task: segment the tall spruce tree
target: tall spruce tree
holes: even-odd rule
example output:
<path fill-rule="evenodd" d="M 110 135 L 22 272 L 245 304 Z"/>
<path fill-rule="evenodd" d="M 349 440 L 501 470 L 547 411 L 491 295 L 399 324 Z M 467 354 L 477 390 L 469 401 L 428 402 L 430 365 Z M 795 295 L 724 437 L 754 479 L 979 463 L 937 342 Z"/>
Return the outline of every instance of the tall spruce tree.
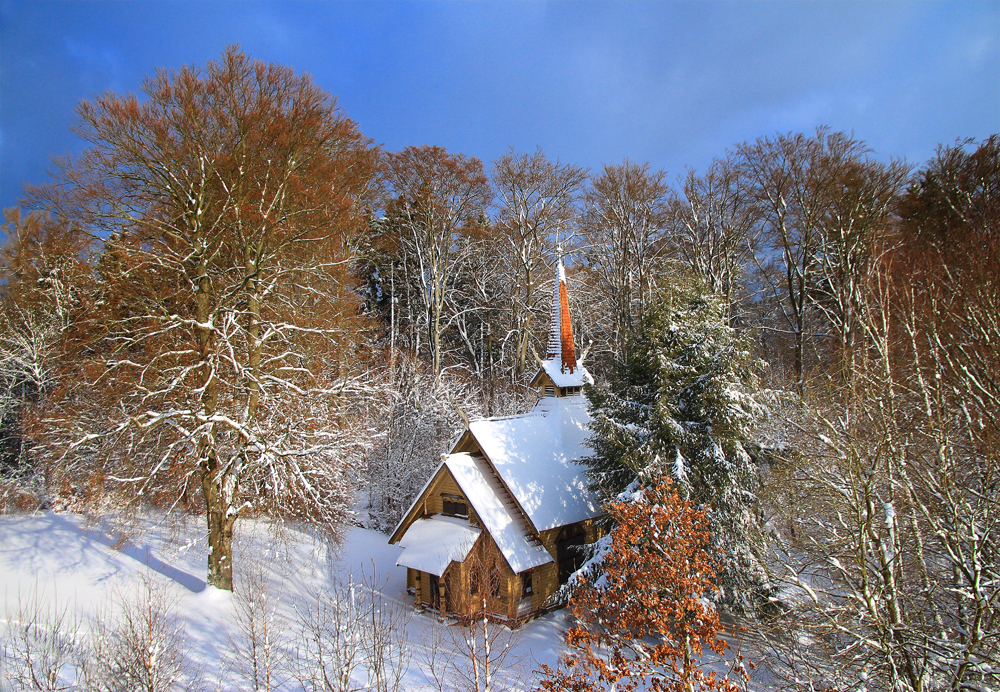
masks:
<path fill-rule="evenodd" d="M 751 604 L 751 595 L 767 586 L 761 559 L 762 535 L 756 503 L 759 478 L 754 432 L 767 414 L 765 395 L 758 380 L 749 334 L 741 334 L 728 325 L 726 300 L 692 285 L 661 290 L 661 297 L 630 335 L 628 347 L 604 382 L 587 390 L 592 416 L 591 456 L 585 459 L 590 486 L 610 502 L 634 484 L 651 484 L 664 475 L 672 476 L 685 498 L 708 507 L 714 546 L 725 552 L 719 584 L 723 600 L 739 607 Z"/>

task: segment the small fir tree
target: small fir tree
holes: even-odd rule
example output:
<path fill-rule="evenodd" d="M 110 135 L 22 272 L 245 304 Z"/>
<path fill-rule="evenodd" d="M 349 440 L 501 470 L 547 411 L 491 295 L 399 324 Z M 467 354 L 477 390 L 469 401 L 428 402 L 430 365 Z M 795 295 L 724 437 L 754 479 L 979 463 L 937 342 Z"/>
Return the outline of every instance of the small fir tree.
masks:
<path fill-rule="evenodd" d="M 578 623 L 565 634 L 572 651 L 562 657 L 558 670 L 543 666 L 542 690 L 585 692 L 608 689 L 690 692 L 697 690 L 738 690 L 738 686 L 727 677 L 703 670 L 700 661 L 705 648 L 721 656 L 725 651 L 719 614 L 705 597 L 713 592 L 719 553 L 711 547 L 707 512 L 680 498 L 670 479 L 662 479 L 650 489 L 633 486 L 608 508 L 615 530 L 601 541 L 596 555 L 574 576 L 569 606 Z M 745 666 L 740 666 L 741 674 L 746 677 Z"/>
<path fill-rule="evenodd" d="M 593 421 L 589 444 L 595 453 L 584 460 L 591 487 L 610 500 L 634 482 L 649 483 L 662 475 L 672 475 L 685 499 L 712 506 L 709 517 L 714 545 L 726 554 L 719 582 L 724 601 L 745 607 L 748 594 L 764 587 L 767 579 L 761 561 L 761 529 L 756 504 L 759 479 L 753 435 L 768 411 L 755 369 L 749 334 L 740 334 L 728 325 L 726 300 L 691 288 L 664 290 L 663 300 L 646 314 L 604 383 L 587 390 Z"/>

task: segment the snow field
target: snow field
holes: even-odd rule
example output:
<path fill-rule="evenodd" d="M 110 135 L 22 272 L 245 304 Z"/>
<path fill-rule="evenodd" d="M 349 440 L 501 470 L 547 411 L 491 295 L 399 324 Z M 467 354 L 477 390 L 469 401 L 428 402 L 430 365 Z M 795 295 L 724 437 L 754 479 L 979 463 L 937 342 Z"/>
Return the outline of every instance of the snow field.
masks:
<path fill-rule="evenodd" d="M 184 634 L 183 653 L 200 672 L 206 690 L 245 690 L 232 668 L 233 638 L 239 636 L 234 617 L 234 595 L 205 585 L 207 550 L 203 517 L 144 515 L 126 530 L 107 521 L 93 523 L 78 515 L 50 513 L 0 516 L 0 641 L 5 636 L 8 618 L 33 597 L 78 616 L 80 630 L 86 630 L 90 621 L 109 616 L 117 600 L 140 594 L 144 577 L 166 591 Z M 399 604 L 408 618 L 406 634 L 413 655 L 400 689 L 417 691 L 437 689 L 425 666 L 432 647 L 446 650 L 446 655 L 461 659 L 462 654 L 453 651 L 461 640 L 457 626 L 430 613 L 414 613 L 405 588 L 405 568 L 394 565 L 402 549 L 387 544 L 384 534 L 360 528 L 352 529 L 339 549 L 305 532 L 261 520 L 244 519 L 237 523 L 234 547 L 237 584 L 241 565 L 259 566 L 269 582 L 269 600 L 275 604 L 276 623 L 286 623 L 278 636 L 291 647 L 303 614 L 316 603 L 317 597 L 348 581 L 360 582 L 364 573 L 379 585 L 384 600 Z M 523 625 L 514 635 L 513 650 L 524 680 L 543 663 L 554 666 L 564 649 L 560 635 L 565 619 L 563 610 Z M 297 682 L 289 678 L 280 689 L 302 689 Z M 353 677 L 365 681 L 366 672 L 359 668 Z M 0 676 L 0 690 L 9 688 Z"/>

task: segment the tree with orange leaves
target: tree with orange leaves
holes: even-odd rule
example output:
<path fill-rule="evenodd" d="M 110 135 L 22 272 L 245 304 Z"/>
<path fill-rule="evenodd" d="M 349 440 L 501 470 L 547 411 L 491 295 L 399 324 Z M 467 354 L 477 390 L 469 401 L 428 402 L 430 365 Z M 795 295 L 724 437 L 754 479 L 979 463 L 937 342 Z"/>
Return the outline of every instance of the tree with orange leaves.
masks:
<path fill-rule="evenodd" d="M 61 161 L 54 186 L 29 190 L 31 201 L 99 242 L 102 251 L 92 267 L 101 289 L 86 319 L 95 329 L 80 355 L 78 388 L 49 418 L 43 445 L 61 466 L 82 463 L 99 471 L 107 487 L 130 499 L 155 497 L 167 503 L 201 495 L 207 519 L 209 584 L 231 590 L 233 525 L 241 515 L 261 511 L 308 520 L 334 531 L 349 513 L 352 496 L 345 465 L 371 434 L 354 430 L 365 418 L 359 409 L 377 398 L 356 365 L 363 351 L 354 340 L 357 306 L 349 288 L 352 245 L 364 226 L 361 210 L 373 192 L 378 149 L 311 79 L 283 66 L 254 61 L 234 46 L 203 68 L 162 69 L 144 83 L 142 96 L 107 93 L 80 105 L 77 131 L 89 145 L 78 159 Z"/>
<path fill-rule="evenodd" d="M 90 238 L 82 232 L 44 214 L 35 212 L 22 217 L 20 208 L 4 209 L 4 224 L 0 229 L 6 237 L 0 248 L 0 476 L 7 473 L 24 477 L 36 471 L 27 457 L 30 446 L 24 423 L 30 417 L 29 410 L 41 402 L 55 387 L 61 371 L 73 367 L 63 356 L 62 342 L 76 326 L 90 278 L 86 259 L 91 248 Z"/>
<path fill-rule="evenodd" d="M 633 486 L 608 508 L 615 529 L 599 543 L 596 556 L 570 581 L 570 608 L 577 622 L 565 635 L 573 651 L 563 657 L 557 671 L 545 667 L 541 690 L 583 692 L 612 689 L 622 692 L 642 690 L 689 692 L 696 690 L 738 690 L 737 685 L 727 677 L 702 669 L 701 658 L 706 649 L 722 656 L 725 651 L 719 615 L 706 597 L 714 590 L 718 556 L 711 550 L 707 512 L 682 499 L 667 478 L 650 488 Z"/>

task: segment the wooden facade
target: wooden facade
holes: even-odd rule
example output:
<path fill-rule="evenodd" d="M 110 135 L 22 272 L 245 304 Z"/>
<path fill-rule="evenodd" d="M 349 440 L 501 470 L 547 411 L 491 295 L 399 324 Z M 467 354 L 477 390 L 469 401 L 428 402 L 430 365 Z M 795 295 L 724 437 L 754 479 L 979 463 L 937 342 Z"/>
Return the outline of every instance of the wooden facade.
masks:
<path fill-rule="evenodd" d="M 574 462 L 590 452 L 585 443 L 590 418 L 581 389 L 593 380 L 575 355 L 563 266 L 560 259 L 553 296 L 552 326 L 547 356 L 530 382 L 540 395 L 534 410 L 524 415 L 470 422 L 388 539 L 405 547 L 398 563 L 407 567 L 407 588 L 417 608 L 428 608 L 461 618 L 474 618 L 487 611 L 515 625 L 561 605 L 560 588 L 586 558 L 582 547 L 601 537 L 600 506 L 582 478 L 583 468 Z"/>
<path fill-rule="evenodd" d="M 582 547 L 595 541 L 602 536 L 602 527 L 598 519 L 594 518 L 540 532 L 537 540 L 553 558 L 551 562 L 515 574 L 488 531 L 481 533 L 464 561 L 451 561 L 442 575 L 436 575 L 407 567 L 407 590 L 417 608 L 434 610 L 452 616 L 472 618 L 484 610 L 493 615 L 502 617 L 515 625 L 563 605 L 558 596 L 559 589 L 586 558 Z M 445 512 L 447 502 L 452 512 L 465 505 L 470 526 L 482 528 L 483 524 L 446 466 L 442 466 L 391 537 L 389 543 L 396 543 L 415 520 L 440 514 L 462 518 L 463 514 Z"/>

